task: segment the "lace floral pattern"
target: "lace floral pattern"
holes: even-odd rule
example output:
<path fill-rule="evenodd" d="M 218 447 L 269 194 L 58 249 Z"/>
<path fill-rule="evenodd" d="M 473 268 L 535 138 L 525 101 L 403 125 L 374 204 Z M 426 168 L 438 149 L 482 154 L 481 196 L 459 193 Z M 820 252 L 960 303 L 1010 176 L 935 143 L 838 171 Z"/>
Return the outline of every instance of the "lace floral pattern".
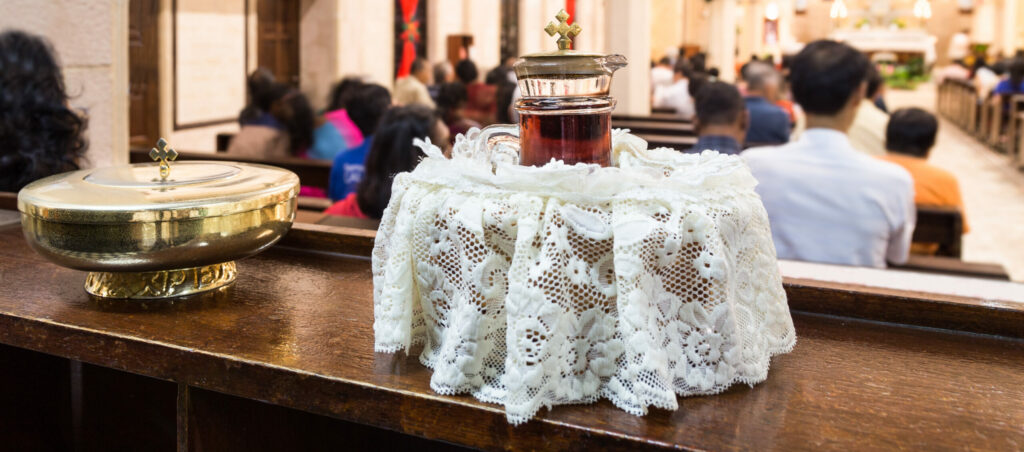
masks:
<path fill-rule="evenodd" d="M 651 406 L 676 410 L 678 396 L 719 393 L 737 382 L 753 385 L 766 379 L 771 356 L 792 350 L 796 339 L 777 267 L 766 212 L 753 189 L 755 182 L 740 158 L 709 151 L 695 156 L 666 149 L 647 150 L 644 140 L 617 130 L 613 135 L 615 167 L 571 166 L 555 161 L 540 168 L 514 166 L 506 153 L 481 153 L 476 130 L 458 138 L 450 160 L 428 143 L 419 143 L 428 156 L 413 172 L 397 175 L 390 204 L 383 216 L 373 255 L 375 350 L 382 352 L 409 351 L 413 344 L 423 344 L 420 361 L 433 370 L 430 386 L 440 394 L 468 393 L 483 401 L 504 405 L 509 422 L 519 424 L 532 418 L 540 407 L 592 402 L 605 397 L 627 412 L 643 416 Z"/>

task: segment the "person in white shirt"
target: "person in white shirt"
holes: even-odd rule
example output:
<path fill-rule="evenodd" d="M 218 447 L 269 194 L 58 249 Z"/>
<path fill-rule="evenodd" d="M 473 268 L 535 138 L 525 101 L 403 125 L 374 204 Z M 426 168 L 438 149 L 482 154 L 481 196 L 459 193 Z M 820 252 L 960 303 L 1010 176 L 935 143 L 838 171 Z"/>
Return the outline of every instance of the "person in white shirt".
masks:
<path fill-rule="evenodd" d="M 665 56 L 651 69 L 651 88 L 653 92 L 671 85 L 674 80 L 672 66 L 669 57 Z"/>
<path fill-rule="evenodd" d="M 422 58 L 417 58 L 411 63 L 409 75 L 396 81 L 394 93 L 394 100 L 396 104 L 401 106 L 410 105 L 422 105 L 432 109 L 435 108 L 435 103 L 430 94 L 427 87 L 430 83 L 431 75 L 431 71 L 428 62 Z"/>
<path fill-rule="evenodd" d="M 886 154 L 885 137 L 886 129 L 889 119 L 889 115 L 883 111 L 875 104 L 874 99 L 882 87 L 884 81 L 873 65 L 869 65 L 865 96 L 859 103 L 854 122 L 848 132 L 849 139 L 854 149 L 872 156 L 881 156 Z"/>
<path fill-rule="evenodd" d="M 865 95 L 869 61 L 860 52 L 845 44 L 822 40 L 810 44 L 793 59 L 790 76 L 794 99 L 806 113 L 807 129 L 799 140 L 781 146 L 750 149 L 742 154 L 758 183 L 757 190 L 768 214 L 778 258 L 826 263 L 883 268 L 888 264 L 903 264 L 907 259 L 916 218 L 913 183 L 910 175 L 899 166 L 870 157 L 854 149 L 846 134 Z"/>
<path fill-rule="evenodd" d="M 688 84 L 688 78 L 690 74 L 690 69 L 688 63 L 684 60 L 680 59 L 675 66 L 673 74 L 674 80 L 672 84 L 668 86 L 656 89 L 654 93 L 652 105 L 655 108 L 669 108 L 674 110 L 676 114 L 685 119 L 692 119 L 695 113 L 693 100 L 689 93 Z"/>

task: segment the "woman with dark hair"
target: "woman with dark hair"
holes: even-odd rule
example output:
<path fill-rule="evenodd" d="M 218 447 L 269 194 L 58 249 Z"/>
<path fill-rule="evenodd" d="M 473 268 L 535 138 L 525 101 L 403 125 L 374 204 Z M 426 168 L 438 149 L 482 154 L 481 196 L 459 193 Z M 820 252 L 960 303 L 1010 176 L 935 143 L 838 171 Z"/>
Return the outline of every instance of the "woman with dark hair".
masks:
<path fill-rule="evenodd" d="M 432 143 L 439 143 L 447 141 L 446 131 L 436 114 L 431 110 L 421 105 L 411 105 L 403 107 L 393 107 L 383 116 L 365 162 L 365 173 L 355 192 L 349 194 L 326 210 L 326 214 L 351 217 L 380 219 L 390 199 L 393 179 L 397 173 L 412 171 L 424 156 L 421 150 L 412 144 L 415 138 L 425 139 L 429 137 Z"/>
<path fill-rule="evenodd" d="M 268 69 L 261 67 L 251 73 L 247 79 L 247 88 L 248 104 L 241 112 L 239 116 L 239 121 L 240 125 L 254 124 L 260 124 L 280 127 L 269 111 L 276 79 L 272 72 Z"/>
<path fill-rule="evenodd" d="M 259 158 L 277 158 L 297 156 L 305 156 L 313 141 L 314 114 L 307 98 L 296 89 L 282 83 L 275 83 L 268 91 L 268 112 L 272 120 L 260 121 L 244 124 L 239 132 L 232 140 L 227 152 L 231 154 Z"/>
<path fill-rule="evenodd" d="M 467 98 L 465 110 L 466 117 L 484 125 L 493 124 L 496 120 L 497 98 L 497 86 L 489 85 L 478 81 L 479 73 L 475 63 L 467 58 L 458 62 L 455 68 L 457 78 L 466 86 Z"/>
<path fill-rule="evenodd" d="M 351 120 L 359 130 L 364 138 L 361 144 L 347 149 L 339 153 L 334 157 L 329 178 L 329 197 L 334 201 L 342 199 L 355 191 L 364 174 L 366 157 L 373 142 L 375 133 L 382 117 L 392 104 L 392 98 L 389 91 L 383 86 L 376 84 L 366 84 L 353 91 L 352 95 L 347 100 L 346 109 Z"/>
<path fill-rule="evenodd" d="M 361 145 L 364 139 L 363 134 L 351 119 L 346 109 L 346 105 L 355 92 L 365 84 L 357 77 L 346 77 L 334 86 L 329 98 L 329 105 L 314 133 L 313 145 L 308 156 L 315 159 L 333 160 L 337 154 L 348 149 Z"/>
<path fill-rule="evenodd" d="M 450 140 L 450 144 L 453 144 L 455 136 L 466 133 L 471 128 L 476 127 L 480 127 L 480 123 L 465 117 L 465 108 L 468 97 L 466 87 L 462 83 L 456 82 L 443 84 L 439 91 L 437 102 L 437 106 L 441 119 L 448 128 Z"/>
<path fill-rule="evenodd" d="M 67 171 L 79 169 L 87 144 L 83 136 L 87 121 L 69 108 L 62 72 L 51 47 L 44 39 L 19 31 L 0 32 L 0 191 L 16 192 L 30 182 L 43 177 Z"/>

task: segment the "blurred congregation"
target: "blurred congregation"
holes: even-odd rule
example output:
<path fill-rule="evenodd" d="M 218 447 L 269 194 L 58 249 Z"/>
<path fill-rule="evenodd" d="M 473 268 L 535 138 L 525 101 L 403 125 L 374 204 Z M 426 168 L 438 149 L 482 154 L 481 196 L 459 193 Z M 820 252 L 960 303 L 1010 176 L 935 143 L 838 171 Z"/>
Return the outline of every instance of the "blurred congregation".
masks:
<path fill-rule="evenodd" d="M 618 105 L 612 116 L 612 128 L 629 130 L 653 147 L 668 147 L 687 153 L 714 152 L 739 155 L 750 169 L 770 220 L 776 250 L 780 259 L 880 268 L 907 265 L 914 255 L 961 258 L 961 236 L 974 226 L 974 210 L 962 197 L 958 174 L 929 162 L 930 151 L 942 145 L 943 128 L 958 126 L 939 117 L 933 92 L 942 97 L 948 82 L 970 87 L 978 106 L 994 105 L 978 147 L 1006 156 L 1015 165 L 1021 126 L 1015 96 L 1024 96 L 1024 8 L 1011 1 L 886 0 L 882 1 L 732 0 L 423 1 L 367 2 L 353 0 L 253 1 L 130 0 L 126 13 L 127 34 L 99 46 L 98 64 L 75 52 L 86 46 L 69 15 L 112 8 L 109 1 L 68 7 L 45 5 L 56 19 L 25 26 L 10 18 L 0 24 L 0 191 L 14 192 L 39 177 L 80 167 L 146 161 L 145 151 L 164 135 L 185 158 L 211 158 L 266 163 L 292 169 L 303 179 L 300 208 L 310 215 L 378 220 L 387 206 L 394 175 L 414 169 L 424 153 L 412 142 L 422 138 L 449 152 L 459 135 L 493 124 L 516 124 L 520 91 L 513 66 L 522 54 L 553 49 L 554 43 L 539 32 L 560 8 L 585 30 L 574 44 L 578 50 L 626 55 L 630 64 L 611 86 Z M 894 90 L 911 102 L 890 102 Z M 118 96 L 116 82 L 130 94 Z"/>

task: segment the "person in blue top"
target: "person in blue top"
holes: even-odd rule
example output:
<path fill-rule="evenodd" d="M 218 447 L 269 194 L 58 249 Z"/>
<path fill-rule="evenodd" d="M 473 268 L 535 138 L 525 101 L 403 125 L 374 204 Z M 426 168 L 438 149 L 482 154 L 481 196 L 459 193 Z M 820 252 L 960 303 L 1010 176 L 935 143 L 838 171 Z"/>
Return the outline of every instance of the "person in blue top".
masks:
<path fill-rule="evenodd" d="M 746 73 L 746 79 L 747 84 L 745 102 L 749 115 L 749 126 L 747 130 L 746 141 L 747 145 L 764 145 L 783 144 L 789 142 L 790 132 L 790 120 L 788 114 L 780 107 L 774 104 L 782 81 L 781 76 L 769 63 L 755 62 L 751 63 Z"/>
<path fill-rule="evenodd" d="M 356 190 L 364 175 L 366 156 L 373 142 L 373 135 L 381 118 L 388 109 L 392 103 L 391 96 L 387 89 L 377 84 L 366 84 L 351 96 L 346 105 L 348 116 L 360 131 L 364 138 L 363 142 L 359 145 L 339 153 L 334 158 L 329 181 L 329 196 L 332 201 L 337 201 L 343 199 Z"/>
<path fill-rule="evenodd" d="M 1024 58 L 1020 57 L 1015 57 L 1009 64 L 1009 77 L 999 82 L 993 90 L 993 94 L 1003 96 L 1008 96 L 1016 94 L 1024 94 Z"/>

